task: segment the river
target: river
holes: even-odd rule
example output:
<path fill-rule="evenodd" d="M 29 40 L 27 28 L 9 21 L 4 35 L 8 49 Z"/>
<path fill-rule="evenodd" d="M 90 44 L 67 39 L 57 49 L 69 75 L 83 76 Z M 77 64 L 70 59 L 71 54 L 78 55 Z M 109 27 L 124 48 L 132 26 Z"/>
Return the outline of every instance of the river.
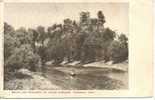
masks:
<path fill-rule="evenodd" d="M 61 66 L 62 67 L 58 66 L 56 67 L 50 66 L 52 67 L 48 67 L 48 69 L 44 72 L 44 76 L 48 79 L 54 84 L 55 84 L 60 87 L 61 87 L 62 90 L 106 90 L 123 89 L 127 89 L 128 87 L 128 72 L 117 71 L 110 69 L 106 68 L 88 67 L 79 67 Z"/>

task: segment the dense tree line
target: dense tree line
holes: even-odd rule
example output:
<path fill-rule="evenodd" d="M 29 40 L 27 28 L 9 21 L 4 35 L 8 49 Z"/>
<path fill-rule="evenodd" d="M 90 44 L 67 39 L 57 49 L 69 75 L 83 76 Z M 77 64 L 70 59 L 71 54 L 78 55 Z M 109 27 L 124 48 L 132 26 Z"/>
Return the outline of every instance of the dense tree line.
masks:
<path fill-rule="evenodd" d="M 8 23 L 4 23 L 4 52 L 5 70 L 7 73 L 11 71 L 15 71 L 20 68 L 27 68 L 32 71 L 43 70 L 44 68 L 44 64 L 48 61 L 54 60 L 54 64 L 59 64 L 63 61 L 66 60 L 69 62 L 75 61 L 79 61 L 82 63 L 87 63 L 95 61 L 104 60 L 105 60 L 105 62 L 109 61 L 113 61 L 115 63 L 121 62 L 127 59 L 128 59 L 128 39 L 126 35 L 124 34 L 117 35 L 115 31 L 114 31 L 109 28 L 104 28 L 105 19 L 104 15 L 102 11 L 98 11 L 97 16 L 97 18 L 91 18 L 89 12 L 81 12 L 80 15 L 80 19 L 78 22 L 74 20 L 68 19 L 70 18 L 64 19 L 64 20 L 62 24 L 54 24 L 46 29 L 42 26 L 39 26 L 35 29 L 26 29 L 23 27 L 16 30 L 10 25 Z"/>

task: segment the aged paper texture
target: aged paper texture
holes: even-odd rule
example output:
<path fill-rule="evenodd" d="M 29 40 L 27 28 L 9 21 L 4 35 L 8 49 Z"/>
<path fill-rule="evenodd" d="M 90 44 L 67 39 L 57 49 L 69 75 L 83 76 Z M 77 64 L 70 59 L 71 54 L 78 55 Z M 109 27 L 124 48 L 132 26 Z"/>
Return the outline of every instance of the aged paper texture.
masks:
<path fill-rule="evenodd" d="M 0 3 L 0 55 L 0 65 L 1 63 L 0 72 L 0 98 L 53 98 L 76 97 L 151 97 L 153 92 L 152 86 L 153 68 L 153 27 L 152 0 L 84 0 L 63 0 L 59 1 L 53 0 L 2 0 Z"/>

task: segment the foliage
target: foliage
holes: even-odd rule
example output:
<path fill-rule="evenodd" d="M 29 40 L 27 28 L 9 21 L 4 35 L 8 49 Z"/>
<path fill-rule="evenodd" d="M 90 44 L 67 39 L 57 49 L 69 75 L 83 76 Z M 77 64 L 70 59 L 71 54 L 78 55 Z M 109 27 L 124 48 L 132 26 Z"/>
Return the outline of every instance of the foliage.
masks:
<path fill-rule="evenodd" d="M 80 18 L 79 22 L 76 21 L 69 18 L 64 19 L 63 24 L 54 24 L 48 27 L 46 32 L 46 28 L 42 26 L 38 26 L 36 29 L 29 29 L 27 30 L 23 27 L 20 28 L 16 30 L 10 25 L 6 23 L 4 23 L 4 51 L 5 69 L 18 70 L 16 69 L 22 68 L 26 68 L 31 70 L 34 71 L 40 68 L 39 62 L 41 65 L 42 63 L 42 69 L 44 68 L 44 64 L 48 61 L 49 61 L 53 60 L 55 64 L 60 64 L 65 58 L 69 62 L 76 60 L 78 60 L 84 63 L 92 62 L 98 60 L 103 60 L 107 61 L 111 60 L 117 63 L 125 60 L 128 59 L 128 37 L 127 37 L 123 34 L 119 35 L 117 39 L 116 35 L 117 36 L 116 32 L 112 30 L 109 28 L 105 28 L 104 25 L 105 21 L 105 17 L 102 11 L 98 11 L 97 16 L 97 18 L 91 18 L 90 13 L 88 12 L 81 12 L 80 14 Z"/>
<path fill-rule="evenodd" d="M 109 47 L 109 50 L 110 58 L 113 62 L 114 60 L 114 64 L 115 63 L 121 62 L 128 59 L 128 46 L 127 37 L 123 34 L 121 34 L 118 39 L 118 40 L 113 41 Z"/>
<path fill-rule="evenodd" d="M 39 60 L 39 56 L 36 54 L 34 54 L 32 49 L 29 44 L 23 44 L 25 45 L 21 45 L 18 49 L 17 47 L 13 50 L 13 54 L 8 58 L 6 62 L 7 66 L 13 67 L 12 68 L 12 70 L 23 68 L 26 68 L 31 70 L 33 71 L 37 70 L 33 67 L 37 67 Z"/>
<path fill-rule="evenodd" d="M 32 34 L 28 33 L 26 29 L 24 28 L 22 28 L 15 30 L 13 28 L 10 30 L 11 29 L 6 27 L 13 27 L 7 24 L 4 24 L 4 26 L 6 30 L 3 32 L 7 32 L 5 33 L 4 34 L 4 61 L 5 77 L 6 75 L 5 80 L 9 79 L 7 78 L 13 75 L 12 74 L 18 70 L 18 69 L 22 68 L 26 68 L 32 71 L 36 71 L 37 70 L 39 66 L 39 62 L 40 58 L 37 54 L 33 52 L 32 43 Z"/>

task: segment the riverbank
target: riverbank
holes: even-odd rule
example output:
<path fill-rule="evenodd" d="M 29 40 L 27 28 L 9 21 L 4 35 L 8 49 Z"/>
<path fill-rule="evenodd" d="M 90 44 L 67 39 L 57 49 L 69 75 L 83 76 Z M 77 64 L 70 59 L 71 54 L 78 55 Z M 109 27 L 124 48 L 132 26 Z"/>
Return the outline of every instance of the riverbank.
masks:
<path fill-rule="evenodd" d="M 91 63 L 83 65 L 70 65 L 64 64 L 66 65 L 55 66 L 51 65 L 47 67 L 45 71 L 41 73 L 36 73 L 28 71 L 23 72 L 21 73 L 26 74 L 30 77 L 25 77 L 21 78 L 17 77 L 13 79 L 6 82 L 5 83 L 5 89 L 8 90 L 106 90 L 123 89 L 127 89 L 128 87 L 128 70 L 124 70 L 123 68 L 128 68 L 128 63 L 110 64 L 111 65 L 105 64 L 104 64 L 101 62 L 93 62 L 95 63 Z M 116 65 L 120 67 L 121 68 L 117 68 Z M 20 76 L 22 75 L 17 75 Z"/>
<path fill-rule="evenodd" d="M 5 82 L 4 87 L 5 90 L 57 90 L 61 89 L 60 87 L 52 83 L 51 81 L 44 77 L 39 73 L 30 72 L 29 71 L 29 75 L 26 76 L 26 73 L 25 75 L 26 77 L 20 78 L 19 77 L 19 76 L 11 80 Z M 23 75 L 20 75 L 20 77 L 23 76 Z M 30 76 L 30 73 L 32 74 Z"/>

